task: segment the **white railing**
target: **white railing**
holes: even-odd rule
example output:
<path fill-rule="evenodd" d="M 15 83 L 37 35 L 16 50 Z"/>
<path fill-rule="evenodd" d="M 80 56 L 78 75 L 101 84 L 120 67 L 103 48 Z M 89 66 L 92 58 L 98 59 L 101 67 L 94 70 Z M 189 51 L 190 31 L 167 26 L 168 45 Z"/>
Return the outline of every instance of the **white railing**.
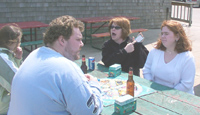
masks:
<path fill-rule="evenodd" d="M 184 22 L 189 23 L 189 26 L 191 26 L 192 22 L 192 8 L 193 4 L 191 3 L 180 2 L 172 1 L 171 4 L 172 5 L 171 10 L 171 19 L 180 21 Z"/>

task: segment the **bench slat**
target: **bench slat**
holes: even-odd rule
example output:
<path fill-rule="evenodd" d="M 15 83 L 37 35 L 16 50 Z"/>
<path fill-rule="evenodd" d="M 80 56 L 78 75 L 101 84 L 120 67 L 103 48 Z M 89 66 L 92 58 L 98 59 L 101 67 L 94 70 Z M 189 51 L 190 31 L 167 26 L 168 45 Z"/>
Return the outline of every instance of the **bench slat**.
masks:
<path fill-rule="evenodd" d="M 90 35 L 93 37 L 101 38 L 102 37 L 106 37 L 110 36 L 110 33 L 108 32 L 104 33 L 100 33 Z M 139 29 L 134 29 L 130 30 L 133 32 L 131 33 L 144 32 L 148 30 L 149 29 L 145 29 L 141 28 Z"/>
<path fill-rule="evenodd" d="M 102 25 L 95 25 L 97 26 L 92 26 L 92 28 L 98 28 Z M 104 25 L 101 27 L 108 27 L 110 25 Z M 90 26 L 87 26 L 86 29 L 90 29 Z"/>
<path fill-rule="evenodd" d="M 30 31 L 23 31 L 23 35 L 30 35 L 31 33 Z M 32 32 L 33 33 L 31 34 L 35 34 L 35 32 Z"/>
<path fill-rule="evenodd" d="M 31 41 L 27 42 L 22 42 L 20 46 L 22 47 L 34 45 L 38 45 L 43 44 L 43 40 L 39 40 L 35 41 Z"/>

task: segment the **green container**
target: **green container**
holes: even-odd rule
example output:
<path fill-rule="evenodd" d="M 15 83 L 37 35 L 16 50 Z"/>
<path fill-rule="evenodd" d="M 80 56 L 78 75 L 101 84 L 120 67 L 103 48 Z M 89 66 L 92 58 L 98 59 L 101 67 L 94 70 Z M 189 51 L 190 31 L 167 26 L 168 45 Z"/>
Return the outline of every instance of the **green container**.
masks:
<path fill-rule="evenodd" d="M 114 64 L 110 66 L 109 67 L 109 77 L 115 77 L 120 75 L 121 73 L 121 65 L 119 64 Z"/>
<path fill-rule="evenodd" d="M 121 115 L 131 112 L 136 110 L 136 99 L 134 99 L 134 97 L 128 94 L 123 96 L 122 96 L 115 100 L 115 105 L 114 103 L 115 111 L 115 112 Z"/>

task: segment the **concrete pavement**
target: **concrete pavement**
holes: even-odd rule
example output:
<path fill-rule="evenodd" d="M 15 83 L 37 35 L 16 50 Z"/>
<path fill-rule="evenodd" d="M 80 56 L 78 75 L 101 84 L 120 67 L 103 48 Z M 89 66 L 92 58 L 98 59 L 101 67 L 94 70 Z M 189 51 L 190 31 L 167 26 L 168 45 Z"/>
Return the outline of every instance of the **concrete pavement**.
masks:
<path fill-rule="evenodd" d="M 192 45 L 193 49 L 192 52 L 195 58 L 196 70 L 195 82 L 194 85 L 195 95 L 200 96 L 200 61 L 199 63 L 200 57 L 200 22 L 200 8 L 193 8 L 193 11 L 192 24 L 190 27 L 188 26 L 189 24 L 181 22 L 186 32 L 186 33 L 191 40 L 192 41 Z M 145 37 L 145 39 L 143 43 L 146 46 L 148 50 L 151 50 L 153 45 L 157 40 L 157 37 L 158 39 L 160 33 L 160 29 L 149 29 L 148 31 L 143 33 L 143 34 Z M 93 48 L 90 45 L 88 40 L 87 42 L 83 48 L 82 47 L 81 55 L 84 54 L 86 55 L 86 58 L 91 57 L 89 56 L 95 57 L 96 62 L 97 61 L 100 61 L 102 57 L 101 55 L 101 51 Z M 102 45 L 100 44 L 96 44 L 100 46 Z"/>

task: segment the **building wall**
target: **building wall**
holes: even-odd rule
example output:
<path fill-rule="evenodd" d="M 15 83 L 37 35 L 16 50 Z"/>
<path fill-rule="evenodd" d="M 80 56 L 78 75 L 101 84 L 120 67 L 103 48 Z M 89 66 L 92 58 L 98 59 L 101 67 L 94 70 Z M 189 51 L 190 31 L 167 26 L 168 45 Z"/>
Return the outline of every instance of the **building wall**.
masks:
<path fill-rule="evenodd" d="M 140 20 L 136 20 L 132 22 L 132 28 L 160 28 L 160 26 L 163 20 L 167 19 L 167 15 L 169 15 L 170 14 L 170 10 L 168 14 L 167 13 L 167 8 L 171 9 L 171 0 L 1 0 L 0 3 L 0 23 L 12 22 L 31 21 L 40 21 L 45 23 L 49 23 L 49 22 L 57 17 L 64 15 L 69 15 L 73 16 L 77 18 L 87 17 L 108 16 L 113 15 L 111 16 L 121 15 L 138 17 L 142 18 Z"/>

